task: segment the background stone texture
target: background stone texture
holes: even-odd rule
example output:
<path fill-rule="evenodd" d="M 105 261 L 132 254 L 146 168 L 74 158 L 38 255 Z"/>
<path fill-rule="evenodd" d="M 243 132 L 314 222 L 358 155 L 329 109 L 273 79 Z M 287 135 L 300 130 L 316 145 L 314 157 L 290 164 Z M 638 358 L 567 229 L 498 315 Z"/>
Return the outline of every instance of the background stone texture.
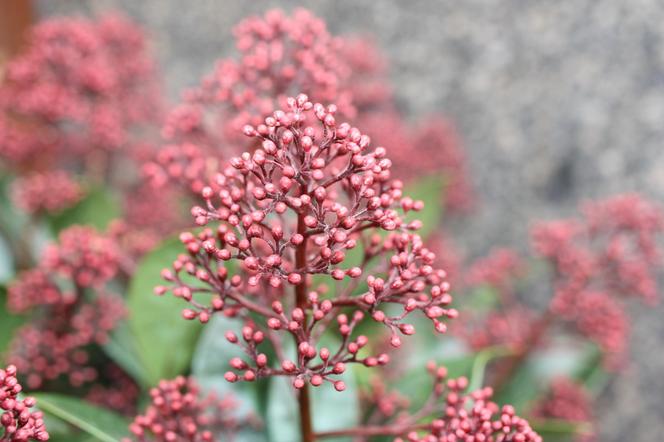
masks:
<path fill-rule="evenodd" d="M 571 214 L 579 200 L 630 190 L 640 191 L 664 201 L 664 157 L 661 153 L 664 124 L 664 2 L 656 0 L 563 0 L 367 1 L 312 1 L 305 4 L 326 20 L 333 33 L 370 33 L 391 59 L 391 71 L 400 104 L 411 116 L 432 111 L 443 112 L 456 122 L 467 146 L 473 180 L 481 199 L 480 211 L 457 232 L 458 240 L 467 247 L 471 256 L 482 253 L 490 245 L 507 244 L 527 248 L 527 227 L 532 220 Z M 291 9 L 303 3 L 293 1 L 247 2 L 155 0 L 69 0 L 54 2 L 42 0 L 38 6 L 41 14 L 92 13 L 109 9 L 122 9 L 150 29 L 172 99 L 182 87 L 193 84 L 212 67 L 215 60 L 232 52 L 231 26 L 245 16 L 275 6 Z M 652 309 L 634 308 L 635 320 L 632 340 L 633 364 L 609 387 L 598 409 L 602 441 L 661 441 L 664 424 L 664 320 L 664 305 Z"/>

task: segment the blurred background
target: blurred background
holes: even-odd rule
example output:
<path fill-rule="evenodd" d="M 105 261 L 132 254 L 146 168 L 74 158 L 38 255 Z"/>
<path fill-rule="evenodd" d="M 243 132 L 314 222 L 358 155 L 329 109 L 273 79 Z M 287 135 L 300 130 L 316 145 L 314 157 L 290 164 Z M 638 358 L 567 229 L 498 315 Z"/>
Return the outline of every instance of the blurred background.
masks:
<path fill-rule="evenodd" d="M 496 244 L 528 248 L 528 227 L 533 220 L 570 215 L 582 200 L 625 191 L 638 191 L 664 202 L 664 157 L 661 153 L 664 125 L 664 2 L 656 0 L 608 1 L 574 0 L 557 1 L 489 0 L 403 2 L 309 1 L 232 2 L 205 0 L 187 3 L 173 0 L 35 1 L 32 18 L 64 14 L 92 15 L 111 9 L 123 11 L 147 27 L 173 102 L 182 88 L 197 84 L 201 76 L 210 71 L 217 59 L 233 53 L 232 26 L 247 15 L 264 12 L 269 7 L 307 6 L 326 21 L 333 34 L 369 34 L 389 57 L 391 74 L 400 106 L 411 118 L 427 112 L 441 112 L 456 124 L 468 154 L 470 174 L 479 199 L 476 213 L 450 229 L 469 257 L 480 255 Z M 603 395 L 598 411 L 601 441 L 651 441 L 660 439 L 664 426 L 664 359 L 664 306 L 653 308 L 633 307 L 632 362 Z M 4 18 L 15 25 L 24 18 Z"/>

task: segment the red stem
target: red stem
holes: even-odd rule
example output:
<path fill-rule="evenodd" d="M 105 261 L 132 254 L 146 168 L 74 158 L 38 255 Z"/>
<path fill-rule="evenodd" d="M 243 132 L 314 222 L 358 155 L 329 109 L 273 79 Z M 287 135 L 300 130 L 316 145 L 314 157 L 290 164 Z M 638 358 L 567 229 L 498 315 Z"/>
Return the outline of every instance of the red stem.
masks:
<path fill-rule="evenodd" d="M 302 442 L 315 442 L 315 436 L 313 430 L 309 388 L 305 382 L 304 387 L 299 390 L 299 395 L 298 400 L 299 404 L 300 426 L 302 438 Z M 295 263 L 295 267 L 301 269 L 306 268 L 306 247 L 308 238 L 305 236 L 306 228 L 304 221 L 304 215 L 300 214 L 298 216 L 297 233 L 303 235 L 305 239 L 296 249 Z M 306 313 L 307 301 L 307 285 L 305 277 L 301 283 L 295 286 L 296 305 Z M 303 329 L 306 330 L 306 320 Z"/>

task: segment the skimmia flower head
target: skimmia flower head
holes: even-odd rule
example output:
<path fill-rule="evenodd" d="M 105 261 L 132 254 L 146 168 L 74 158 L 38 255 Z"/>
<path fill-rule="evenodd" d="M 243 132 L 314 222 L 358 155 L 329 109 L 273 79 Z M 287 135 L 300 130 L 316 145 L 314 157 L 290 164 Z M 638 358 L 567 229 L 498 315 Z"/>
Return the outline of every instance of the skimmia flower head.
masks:
<path fill-rule="evenodd" d="M 78 386 L 95 379 L 97 373 L 89 365 L 88 345 L 105 343 L 110 332 L 125 314 L 123 304 L 119 297 L 108 290 L 108 282 L 117 274 L 121 259 L 118 249 L 111 239 L 89 227 L 73 226 L 61 232 L 58 243 L 47 246 L 38 267 L 23 272 L 9 287 L 7 304 L 9 309 L 18 313 L 37 310 L 41 313 L 36 319 L 19 329 L 10 346 L 9 359 L 17 366 L 31 388 L 36 388 L 65 375 L 71 385 Z"/>
<path fill-rule="evenodd" d="M 275 108 L 284 107 L 286 98 L 303 91 L 314 101 L 336 103 L 341 116 L 354 117 L 358 109 L 381 108 L 392 99 L 382 56 L 369 40 L 358 38 L 340 38 L 330 34 L 324 21 L 301 7 L 288 14 L 278 10 L 269 11 L 263 16 L 249 17 L 238 24 L 233 32 L 240 57 L 220 60 L 212 73 L 204 78 L 199 86 L 185 92 L 182 103 L 173 109 L 166 120 L 162 133 L 169 144 L 159 152 L 155 160 L 145 165 L 144 172 L 156 186 L 161 187 L 172 180 L 198 194 L 209 177 L 218 170 L 220 154 L 225 155 L 223 161 L 247 148 L 242 135 L 243 126 L 249 124 L 257 127 Z"/>
<path fill-rule="evenodd" d="M 24 177 L 17 178 L 13 184 L 12 195 L 15 205 L 30 214 L 49 213 L 58 212 L 75 204 L 82 198 L 83 192 L 80 186 L 73 178 L 63 171 L 50 171 L 42 173 L 38 172 Z"/>
<path fill-rule="evenodd" d="M 93 152 L 97 149 L 115 151 L 132 145 L 132 132 L 137 125 L 155 120 L 155 110 L 160 108 L 158 92 L 155 87 L 153 62 L 146 55 L 145 40 L 141 30 L 133 23 L 120 16 L 111 15 L 95 20 L 76 18 L 62 18 L 46 20 L 33 28 L 28 37 L 28 49 L 8 63 L 5 76 L 0 88 L 1 133 L 7 136 L 0 137 L 0 157 L 9 162 L 31 170 L 49 166 L 49 161 L 58 161 L 65 155 L 69 161 L 76 161 L 79 154 Z"/>
<path fill-rule="evenodd" d="M 210 442 L 219 440 L 220 435 L 231 437 L 235 432 L 252 423 L 233 416 L 233 411 L 237 404 L 230 398 L 218 399 L 213 395 L 200 397 L 199 386 L 191 379 L 179 377 L 172 380 L 162 380 L 157 387 L 151 389 L 150 396 L 151 402 L 144 414 L 137 416 L 130 426 L 131 438 L 124 438 L 123 442 L 137 441 L 142 442 L 152 441 L 157 442 Z"/>
<path fill-rule="evenodd" d="M 432 442 L 436 441 L 451 442 L 541 442 L 542 438 L 532 429 L 526 420 L 516 415 L 514 408 L 510 405 L 500 406 L 490 400 L 494 394 L 490 387 L 468 392 L 469 382 L 465 377 L 449 379 L 446 367 L 430 362 L 426 367 L 432 379 L 431 395 L 413 412 L 394 413 L 394 409 L 387 409 L 388 413 L 383 413 L 384 417 L 378 424 L 365 427 L 359 427 L 356 432 L 344 431 L 325 433 L 326 436 L 344 436 L 353 435 L 366 437 L 379 436 L 394 436 L 394 442 Z M 381 391 L 382 397 L 387 395 Z"/>
<path fill-rule="evenodd" d="M 629 325 L 625 302 L 629 298 L 639 298 L 652 304 L 658 300 L 657 280 L 661 267 L 661 249 L 658 241 L 664 230 L 664 213 L 659 206 L 636 194 L 624 194 L 584 205 L 582 218 L 543 222 L 534 227 L 532 237 L 536 254 L 550 262 L 553 268 L 554 294 L 550 308 L 552 313 L 575 325 L 578 331 L 597 343 L 610 356 L 609 361 L 616 362 L 627 348 Z"/>
<path fill-rule="evenodd" d="M 352 332 L 365 319 L 385 325 L 393 347 L 400 347 L 402 335 L 412 335 L 416 328 L 406 320 L 413 312 L 422 311 L 439 333 L 447 330 L 446 319 L 456 317 L 444 270 L 434 267 L 435 257 L 416 233 L 422 222 L 406 219 L 423 204 L 404 195 L 401 182 L 391 179 L 391 163 L 382 147 L 370 148 L 370 138 L 348 124 L 336 122 L 336 107 L 311 103 L 306 95 L 288 99 L 286 108 L 276 111 L 258 126 L 246 126 L 243 133 L 262 148 L 235 158 L 201 194 L 206 205 L 193 207 L 192 214 L 197 224 L 205 227 L 199 232 L 180 235 L 188 253 L 180 256 L 162 275 L 169 285 L 157 287 L 156 294 L 172 293 L 191 304 L 182 316 L 206 323 L 214 313 L 244 317 L 245 323 L 241 337 L 229 331 L 227 340 L 244 348 L 251 360 L 233 359 L 226 379 L 232 382 L 277 374 L 292 376 L 295 388 L 302 388 L 307 381 L 316 387 L 329 380 L 339 391 L 345 388 L 339 377 L 347 363 L 361 363 L 369 367 L 387 364 L 388 354 L 362 355 L 369 338 Z M 284 356 L 275 365 L 259 347 L 282 333 L 295 337 L 297 356 L 291 360 Z M 340 338 L 336 348 L 323 347 L 319 337 L 334 324 Z M 328 292 L 324 284 L 337 281 L 337 289 Z M 262 316 L 260 321 L 247 317 L 249 312 Z"/>
<path fill-rule="evenodd" d="M 4 369 L 0 369 L 0 414 L 0 441 L 13 442 L 46 441 L 50 438 L 45 426 L 42 413 L 37 411 L 29 410 L 34 407 L 36 403 L 35 399 L 31 397 L 18 397 L 22 392 L 22 387 L 17 378 L 17 368 L 13 365 L 9 365 Z"/>

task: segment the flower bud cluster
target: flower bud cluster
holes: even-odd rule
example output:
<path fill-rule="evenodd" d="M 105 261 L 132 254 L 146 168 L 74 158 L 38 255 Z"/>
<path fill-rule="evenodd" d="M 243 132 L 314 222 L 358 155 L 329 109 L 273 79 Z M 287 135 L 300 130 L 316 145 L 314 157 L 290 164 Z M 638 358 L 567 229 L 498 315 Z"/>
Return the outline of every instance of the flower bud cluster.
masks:
<path fill-rule="evenodd" d="M 162 380 L 159 385 L 150 391 L 151 402 L 144 414 L 136 417 L 129 428 L 132 437 L 123 439 L 123 442 L 139 441 L 170 442 L 210 442 L 229 438 L 239 429 L 248 423 L 233 416 L 233 411 L 236 405 L 231 398 L 220 400 L 211 395 L 206 398 L 199 397 L 199 388 L 192 379 L 179 377 L 173 380 Z"/>
<path fill-rule="evenodd" d="M 94 379 L 97 373 L 88 363 L 88 346 L 95 343 L 100 344 L 106 342 L 108 335 L 125 313 L 123 304 L 119 297 L 107 291 L 106 285 L 117 273 L 120 255 L 113 241 L 89 227 L 74 226 L 61 232 L 58 244 L 48 245 L 37 268 L 22 273 L 8 288 L 8 308 L 15 312 L 23 312 L 39 309 L 39 313 L 33 321 L 19 329 L 10 346 L 9 358 L 17 366 L 31 388 L 40 387 L 43 383 L 65 376 L 72 385 L 81 385 Z"/>
<path fill-rule="evenodd" d="M 383 428 L 390 429 L 389 434 L 396 435 L 395 442 L 422 442 L 447 441 L 474 442 L 478 441 L 495 442 L 541 442 L 542 438 L 532 429 L 526 420 L 516 415 L 513 407 L 509 405 L 500 406 L 490 400 L 494 391 L 489 387 L 466 393 L 469 383 L 467 378 L 448 379 L 446 368 L 431 362 L 426 366 L 433 380 L 433 384 L 430 397 L 424 402 L 421 409 L 410 415 L 396 417 L 393 423 L 388 422 L 383 424 Z M 426 419 L 424 425 L 419 421 L 429 416 L 434 416 L 434 420 Z"/>
<path fill-rule="evenodd" d="M 0 440 L 10 442 L 47 441 L 50 437 L 45 427 L 42 413 L 29 410 L 35 406 L 36 402 L 35 398 L 29 397 L 19 398 L 22 388 L 17 379 L 17 369 L 15 365 L 10 365 L 4 369 L 0 369 Z"/>
<path fill-rule="evenodd" d="M 498 291 L 499 295 L 504 299 L 512 298 L 514 289 L 513 286 L 515 281 L 524 274 L 524 264 L 519 254 L 508 248 L 496 248 L 490 251 L 488 255 L 474 262 L 466 272 L 465 281 L 467 285 L 476 287 L 485 285 Z"/>
<path fill-rule="evenodd" d="M 575 324 L 579 331 L 595 341 L 606 351 L 615 355 L 626 349 L 629 324 L 623 300 L 629 297 L 637 297 L 649 302 L 655 302 L 658 296 L 657 279 L 661 266 L 660 260 L 661 252 L 657 238 L 664 230 L 664 212 L 656 205 L 636 194 L 625 194 L 584 205 L 584 218 L 540 223 L 533 230 L 534 251 L 552 264 L 554 271 L 554 297 L 550 306 L 553 313 Z"/>
<path fill-rule="evenodd" d="M 555 418 L 575 422 L 592 422 L 593 418 L 593 414 L 590 394 L 582 386 L 570 379 L 562 377 L 553 380 L 550 386 L 550 390 L 544 398 L 534 406 L 532 415 L 547 418 Z"/>
<path fill-rule="evenodd" d="M 508 346 L 517 352 L 524 351 L 529 343 L 528 339 L 538 318 L 534 311 L 519 303 L 511 303 L 506 306 L 489 312 L 477 319 L 473 317 L 466 318 L 460 330 L 455 330 L 473 349 L 478 350 L 494 346 Z"/>
<path fill-rule="evenodd" d="M 252 312 L 263 317 L 264 323 L 247 323 L 241 339 L 234 335 L 227 340 L 242 345 L 252 361 L 238 361 L 227 375 L 228 381 L 249 380 L 278 373 L 293 376 L 296 389 L 310 383 L 316 387 L 326 380 L 342 391 L 344 383 L 333 376 L 344 372 L 346 363 L 361 363 L 369 367 L 387 364 L 388 354 L 364 355 L 362 351 L 369 339 L 353 335 L 354 328 L 364 320 L 372 320 L 387 327 L 393 347 L 400 347 L 402 335 L 412 335 L 416 328 L 405 319 L 415 311 L 426 315 L 438 332 L 446 332 L 446 320 L 457 316 L 456 310 L 448 307 L 452 300 L 444 271 L 435 267 L 435 256 L 415 233 L 422 223 L 418 220 L 406 221 L 403 214 L 422 209 L 423 203 L 403 195 L 401 182 L 391 179 L 391 163 L 382 147 L 370 148 L 370 138 L 348 124 L 336 122 L 336 107 L 310 103 L 306 95 L 288 99 L 286 109 L 276 111 L 257 126 L 245 126 L 244 133 L 261 148 L 234 158 L 201 193 L 205 204 L 191 209 L 196 223 L 205 227 L 197 233 L 183 233 L 180 237 L 187 250 L 162 275 L 169 285 L 155 288 L 158 295 L 171 292 L 191 304 L 182 316 L 205 323 L 218 311 L 230 316 Z M 271 361 L 256 349 L 264 339 L 280 333 L 294 336 L 297 346 L 297 358 Z M 333 323 L 341 340 L 336 349 L 322 346 L 316 341 Z M 329 295 L 325 286 L 311 287 L 324 281 L 335 282 L 340 290 Z M 205 294 L 213 298 L 204 303 Z"/>
<path fill-rule="evenodd" d="M 65 160 L 79 164 L 81 153 L 88 154 L 98 149 L 115 150 L 132 145 L 132 133 L 136 125 L 156 121 L 155 110 L 160 108 L 160 98 L 155 87 L 153 62 L 147 57 L 144 37 L 135 24 L 119 16 L 109 15 L 96 21 L 82 18 L 61 18 L 42 21 L 31 30 L 26 50 L 8 63 L 3 82 L 0 86 L 0 111 L 3 129 L 10 137 L 0 137 L 0 156 L 13 164 L 19 164 L 31 170 L 43 167 L 53 168 L 53 160 L 59 164 Z"/>
<path fill-rule="evenodd" d="M 113 363 L 108 363 L 99 373 L 95 383 L 91 385 L 85 395 L 85 399 L 94 404 L 114 410 L 126 416 L 134 416 L 136 413 L 136 407 L 141 391 L 139 386 L 133 378 L 117 365 Z"/>
<path fill-rule="evenodd" d="M 556 419 L 588 425 L 590 428 L 577 435 L 574 440 L 577 442 L 593 442 L 597 440 L 592 427 L 594 420 L 591 397 L 588 391 L 582 386 L 570 379 L 562 377 L 554 379 L 551 384 L 549 392 L 535 404 L 531 414 L 536 417 L 548 419 Z"/>
<path fill-rule="evenodd" d="M 228 59 L 220 60 L 213 73 L 203 79 L 200 86 L 185 93 L 183 103 L 172 110 L 163 129 L 163 135 L 171 144 L 161 151 L 154 162 L 146 164 L 144 171 L 154 184 L 161 187 L 172 180 L 181 185 L 185 183 L 197 196 L 209 175 L 210 165 L 217 171 L 216 163 L 220 154 L 237 153 L 245 150 L 242 129 L 247 124 L 257 126 L 276 108 L 285 106 L 286 97 L 305 91 L 316 102 L 336 102 L 340 112 L 346 117 L 353 117 L 357 108 L 380 108 L 392 102 L 392 94 L 388 85 L 384 59 L 371 42 L 360 38 L 341 38 L 330 35 L 324 22 L 305 9 L 296 9 L 290 16 L 279 10 L 268 11 L 263 17 L 249 17 L 235 27 L 236 46 L 240 53 L 239 60 Z"/>
<path fill-rule="evenodd" d="M 83 193 L 78 183 L 74 180 L 64 171 L 51 171 L 53 172 L 36 173 L 23 177 L 17 178 L 12 185 L 13 189 L 12 198 L 16 206 L 31 214 L 40 213 L 51 213 L 58 212 L 75 204 L 81 199 Z"/>
<path fill-rule="evenodd" d="M 300 91 L 308 91 L 314 100 L 328 102 L 333 100 L 342 101 L 348 110 L 352 110 L 349 93 L 344 91 L 345 83 L 351 72 L 342 52 L 343 44 L 341 40 L 330 35 L 324 22 L 305 9 L 297 9 L 289 16 L 278 10 L 268 11 L 264 17 L 257 16 L 248 18 L 239 23 L 234 30 L 236 46 L 240 53 L 239 61 L 229 59 L 220 61 L 212 74 L 203 79 L 200 88 L 189 91 L 185 96 L 186 102 L 172 113 L 164 129 L 165 138 L 176 139 L 187 139 L 198 144 L 213 141 L 208 138 L 220 135 L 206 131 L 205 113 L 209 105 L 224 106 L 222 113 L 226 117 L 222 135 L 238 141 L 237 135 L 245 124 L 258 125 L 274 108 L 278 101 Z"/>

